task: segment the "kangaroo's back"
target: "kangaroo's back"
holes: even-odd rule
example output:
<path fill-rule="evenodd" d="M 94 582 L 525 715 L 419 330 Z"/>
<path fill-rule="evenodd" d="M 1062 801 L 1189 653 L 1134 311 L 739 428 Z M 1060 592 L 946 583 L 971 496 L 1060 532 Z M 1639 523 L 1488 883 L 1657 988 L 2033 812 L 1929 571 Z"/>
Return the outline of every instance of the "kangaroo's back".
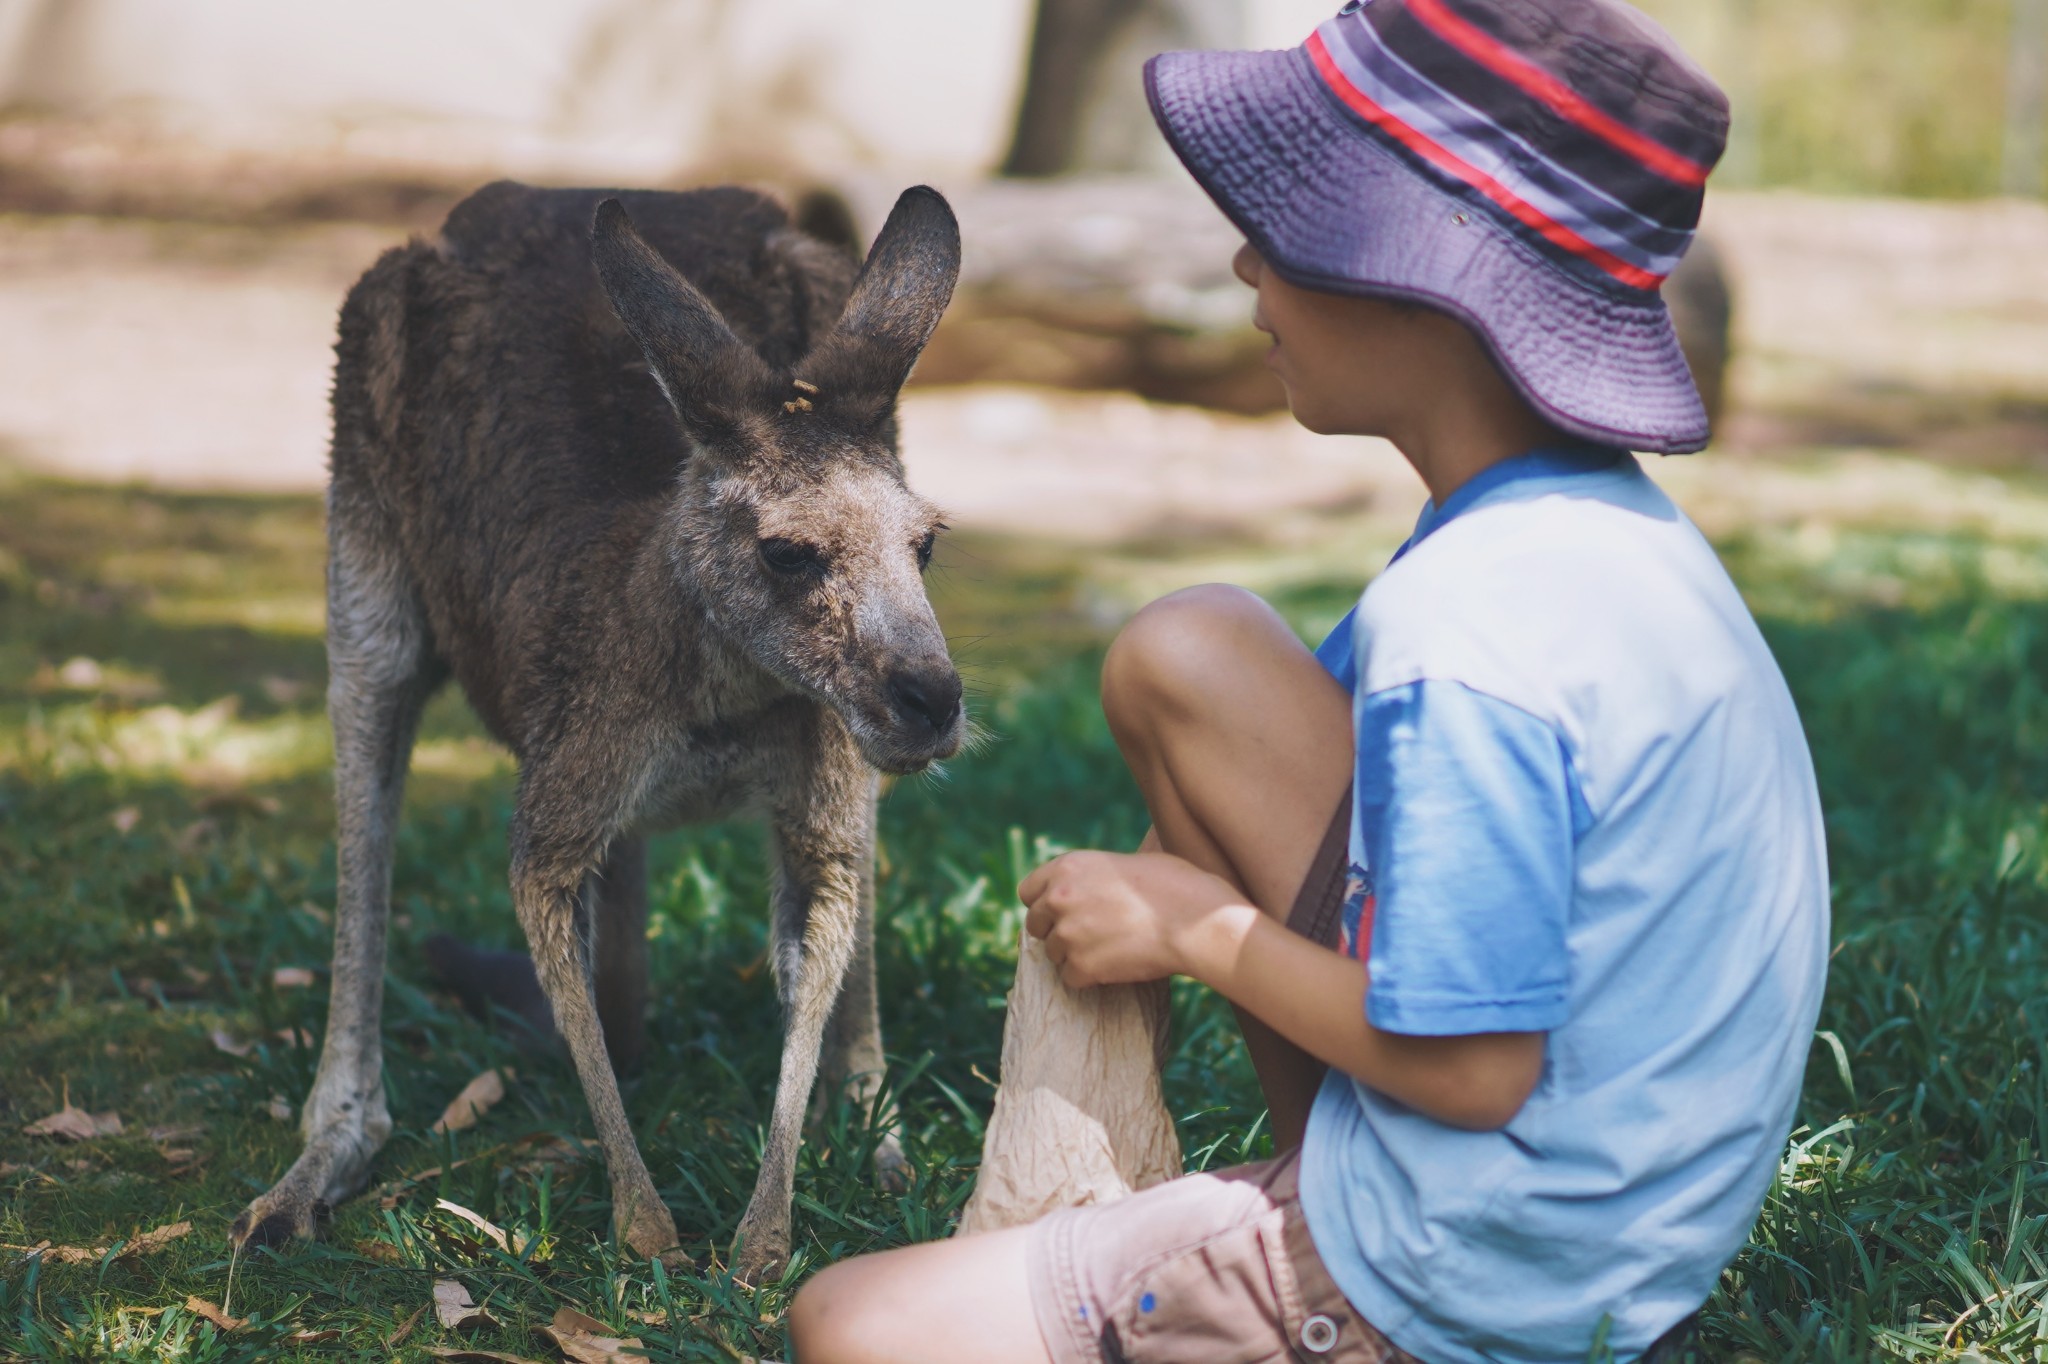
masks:
<path fill-rule="evenodd" d="M 790 366 L 839 318 L 856 269 L 852 257 L 793 228 L 783 207 L 764 195 L 734 187 L 683 192 L 544 189 L 498 181 L 457 204 L 437 236 L 387 253 L 353 288 L 343 306 L 337 350 L 331 502 L 334 519 L 352 518 L 398 554 L 420 591 L 437 652 L 447 659 L 490 728 L 516 741 L 507 667 L 573 598 L 586 594 L 656 512 L 688 452 L 688 444 L 638 345 L 617 318 L 590 263 L 590 228 L 596 204 L 621 199 L 646 240 L 719 309 L 735 333 L 772 365 Z"/>

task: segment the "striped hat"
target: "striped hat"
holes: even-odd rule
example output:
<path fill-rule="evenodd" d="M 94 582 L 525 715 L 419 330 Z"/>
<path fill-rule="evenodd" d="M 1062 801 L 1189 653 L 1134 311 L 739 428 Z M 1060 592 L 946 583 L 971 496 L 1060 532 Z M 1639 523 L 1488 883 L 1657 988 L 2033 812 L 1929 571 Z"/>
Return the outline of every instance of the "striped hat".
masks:
<path fill-rule="evenodd" d="M 1707 420 L 1658 289 L 1693 239 L 1706 178 L 1724 147 L 1729 113 L 1724 96 L 1654 23 L 1617 0 L 1350 0 L 1298 50 L 1167 53 L 1146 64 L 1146 85 L 1155 116 L 1180 159 L 1280 276 L 1305 288 L 1421 301 L 1471 325 L 1531 407 L 1560 429 L 1586 439 L 1647 451 L 1691 452 L 1707 443 Z"/>

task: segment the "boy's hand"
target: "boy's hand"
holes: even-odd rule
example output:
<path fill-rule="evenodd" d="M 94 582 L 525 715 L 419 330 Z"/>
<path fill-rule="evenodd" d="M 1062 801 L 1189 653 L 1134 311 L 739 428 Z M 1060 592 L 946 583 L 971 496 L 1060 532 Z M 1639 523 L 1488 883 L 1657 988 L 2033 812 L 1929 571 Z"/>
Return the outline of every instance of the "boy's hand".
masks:
<path fill-rule="evenodd" d="M 1200 931 L 1218 926 L 1219 912 L 1235 906 L 1256 917 L 1236 888 L 1180 858 L 1160 853 L 1123 854 L 1084 850 L 1066 854 L 1038 868 L 1020 884 L 1019 895 L 1027 907 L 1026 930 L 1043 941 L 1064 982 L 1072 988 L 1149 981 L 1175 974 L 1189 974 Z"/>

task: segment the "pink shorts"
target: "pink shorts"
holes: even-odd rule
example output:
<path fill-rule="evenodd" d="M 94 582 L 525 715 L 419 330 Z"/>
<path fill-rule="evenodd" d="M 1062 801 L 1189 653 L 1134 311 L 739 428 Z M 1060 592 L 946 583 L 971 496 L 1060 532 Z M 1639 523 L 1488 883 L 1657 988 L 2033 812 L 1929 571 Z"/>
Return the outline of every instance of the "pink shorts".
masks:
<path fill-rule="evenodd" d="M 1417 1364 L 1350 1308 L 1313 1248 L 1300 1208 L 1296 1154 L 1279 1159 L 1175 1179 L 1115 1203 L 1061 1210 L 1034 1223 L 1028 1253 L 1031 1294 L 1040 1332 L 1056 1364 L 1263 1364 L 1274 1361 L 1339 1364 Z"/>

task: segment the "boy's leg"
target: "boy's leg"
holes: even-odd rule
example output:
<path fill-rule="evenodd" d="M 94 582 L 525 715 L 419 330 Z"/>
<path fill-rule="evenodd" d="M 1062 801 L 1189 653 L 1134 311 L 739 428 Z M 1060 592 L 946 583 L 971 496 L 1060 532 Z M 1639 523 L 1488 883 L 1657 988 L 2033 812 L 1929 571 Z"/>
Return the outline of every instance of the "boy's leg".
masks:
<path fill-rule="evenodd" d="M 1172 594 L 1142 609 L 1119 635 L 1104 662 L 1103 703 L 1110 727 L 1148 805 L 1158 846 L 1234 883 L 1263 912 L 1285 921 L 1353 774 L 1351 699 L 1265 601 L 1239 588 L 1206 585 Z M 1325 1066 L 1242 1011 L 1240 1023 L 1267 1100 L 1276 1152 L 1299 1144 Z"/>
<path fill-rule="evenodd" d="M 983 1360 L 986 1364 L 1050 1364 L 1032 1306 L 1027 1255 L 1030 1226 L 917 1245 L 843 1261 L 825 1269 L 806 1284 L 789 1311 L 789 1329 L 795 1364 L 915 1364 L 919 1361 Z"/>
<path fill-rule="evenodd" d="M 1226 878 L 1269 914 L 1286 917 L 1352 775 L 1350 700 L 1265 602 L 1236 588 L 1205 587 L 1174 594 L 1143 609 L 1119 635 L 1104 666 L 1104 709 L 1147 802 L 1158 846 Z M 1020 1227 L 846 1260 L 819 1273 L 799 1293 L 788 1318 L 796 1364 L 897 1364 L 972 1358 L 998 1364 L 1048 1364 L 1052 1357 L 1040 1337 L 1030 1284 L 1030 1227 Z M 1273 1116 L 1276 1147 L 1297 1145 L 1323 1066 L 1260 1024 L 1240 1015 Z"/>

